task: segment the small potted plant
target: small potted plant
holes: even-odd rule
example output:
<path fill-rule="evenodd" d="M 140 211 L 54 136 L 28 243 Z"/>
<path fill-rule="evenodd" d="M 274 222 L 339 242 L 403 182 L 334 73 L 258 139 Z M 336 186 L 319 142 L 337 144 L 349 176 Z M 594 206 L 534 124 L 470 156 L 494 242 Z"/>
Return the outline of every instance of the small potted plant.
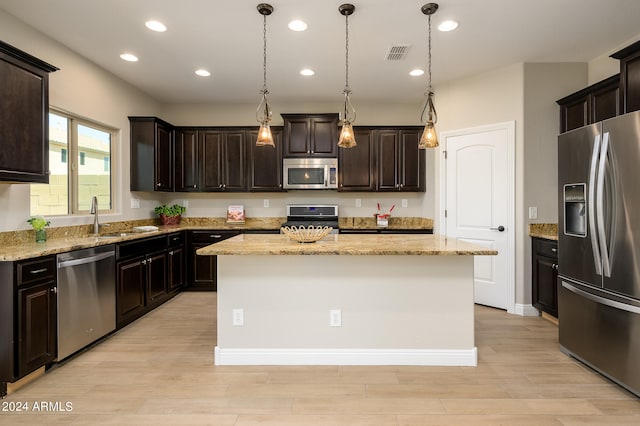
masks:
<path fill-rule="evenodd" d="M 186 211 L 186 207 L 176 204 L 170 206 L 164 205 L 158 206 L 154 208 L 154 212 L 159 216 L 163 225 L 178 225 L 180 222 L 182 213 Z"/>
<path fill-rule="evenodd" d="M 35 229 L 36 241 L 38 243 L 45 242 L 47 238 L 46 235 L 46 231 L 45 227 L 50 225 L 50 221 L 41 216 L 32 216 L 26 221 Z"/>

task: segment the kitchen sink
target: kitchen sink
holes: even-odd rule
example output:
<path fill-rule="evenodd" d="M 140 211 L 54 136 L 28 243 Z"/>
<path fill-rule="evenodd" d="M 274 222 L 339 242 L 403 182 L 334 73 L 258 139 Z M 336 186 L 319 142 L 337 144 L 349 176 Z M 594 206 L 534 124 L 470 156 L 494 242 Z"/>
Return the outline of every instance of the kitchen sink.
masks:
<path fill-rule="evenodd" d="M 136 234 L 132 232 L 115 232 L 113 233 L 104 234 L 96 236 L 99 239 L 110 239 L 124 237 Z"/>

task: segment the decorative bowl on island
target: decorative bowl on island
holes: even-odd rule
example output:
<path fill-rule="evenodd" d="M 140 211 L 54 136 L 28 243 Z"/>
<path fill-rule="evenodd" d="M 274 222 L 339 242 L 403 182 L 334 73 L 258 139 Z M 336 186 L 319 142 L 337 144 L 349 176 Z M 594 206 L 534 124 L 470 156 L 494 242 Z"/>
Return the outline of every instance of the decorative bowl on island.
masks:
<path fill-rule="evenodd" d="M 332 227 L 324 226 L 325 227 L 309 225 L 308 227 L 300 226 L 285 226 L 281 228 L 282 232 L 292 240 L 302 243 L 308 243 L 315 242 L 327 236 L 333 229 Z"/>

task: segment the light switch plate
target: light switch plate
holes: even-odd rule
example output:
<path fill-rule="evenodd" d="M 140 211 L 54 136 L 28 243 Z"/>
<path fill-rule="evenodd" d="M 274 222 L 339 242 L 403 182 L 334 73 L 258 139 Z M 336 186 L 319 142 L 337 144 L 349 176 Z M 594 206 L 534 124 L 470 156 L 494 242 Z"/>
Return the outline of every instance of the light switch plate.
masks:
<path fill-rule="evenodd" d="M 537 207 L 529 207 L 529 219 L 537 219 L 538 215 Z"/>
<path fill-rule="evenodd" d="M 270 204 L 269 199 L 264 199 L 263 202 L 263 207 L 268 209 Z"/>
<path fill-rule="evenodd" d="M 403 208 L 409 207 L 408 206 L 408 200 L 406 199 L 402 199 L 401 204 Z"/>
<path fill-rule="evenodd" d="M 140 200 L 136 198 L 132 198 L 131 201 L 131 208 L 134 209 L 139 209 L 140 207 Z"/>
<path fill-rule="evenodd" d="M 362 207 L 362 199 L 358 198 L 356 199 L 355 200 L 355 207 L 358 208 Z"/>
<path fill-rule="evenodd" d="M 330 319 L 330 326 L 333 327 L 341 327 L 341 310 L 339 309 L 331 309 L 329 313 Z"/>

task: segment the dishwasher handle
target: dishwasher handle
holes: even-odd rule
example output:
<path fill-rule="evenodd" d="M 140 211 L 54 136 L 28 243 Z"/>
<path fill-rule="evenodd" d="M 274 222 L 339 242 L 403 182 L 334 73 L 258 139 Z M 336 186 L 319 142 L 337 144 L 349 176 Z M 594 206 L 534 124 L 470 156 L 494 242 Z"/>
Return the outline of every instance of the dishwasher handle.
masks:
<path fill-rule="evenodd" d="M 97 262 L 106 259 L 110 257 L 115 257 L 115 252 L 111 251 L 109 252 L 103 253 L 92 256 L 75 259 L 64 261 L 58 263 L 58 269 L 85 264 Z"/>

